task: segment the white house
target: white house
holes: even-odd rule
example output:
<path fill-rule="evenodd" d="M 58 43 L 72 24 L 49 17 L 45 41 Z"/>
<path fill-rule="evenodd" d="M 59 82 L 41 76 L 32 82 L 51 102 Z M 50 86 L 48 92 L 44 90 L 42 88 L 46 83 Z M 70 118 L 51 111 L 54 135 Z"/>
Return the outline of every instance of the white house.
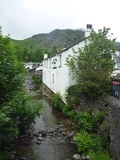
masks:
<path fill-rule="evenodd" d="M 115 68 L 116 70 L 120 70 L 120 51 L 118 51 L 113 55 L 113 59 L 115 63 Z"/>
<path fill-rule="evenodd" d="M 42 65 L 41 64 L 40 62 L 26 62 L 25 64 L 24 62 L 24 67 L 27 69 L 32 70 L 30 69 L 34 69 Z"/>
<path fill-rule="evenodd" d="M 36 75 L 41 76 L 42 76 L 43 72 L 43 63 L 42 63 L 35 69 Z"/>
<path fill-rule="evenodd" d="M 88 36 L 90 35 L 91 27 L 92 27 L 91 24 L 85 32 L 86 38 L 85 39 L 82 40 L 78 43 L 74 45 L 64 49 L 60 52 L 54 56 L 50 58 L 45 54 L 43 62 L 43 84 L 49 88 L 53 93 L 59 93 L 61 96 L 63 101 L 65 102 L 66 89 L 70 86 L 74 85 L 76 82 L 74 78 L 73 80 L 73 76 L 74 75 L 70 74 L 70 70 L 69 68 L 66 64 L 66 59 L 68 56 L 69 55 L 73 55 L 73 48 L 76 51 L 78 51 L 78 48 L 80 48 L 84 47 L 85 43 L 85 41 L 87 37 Z"/>

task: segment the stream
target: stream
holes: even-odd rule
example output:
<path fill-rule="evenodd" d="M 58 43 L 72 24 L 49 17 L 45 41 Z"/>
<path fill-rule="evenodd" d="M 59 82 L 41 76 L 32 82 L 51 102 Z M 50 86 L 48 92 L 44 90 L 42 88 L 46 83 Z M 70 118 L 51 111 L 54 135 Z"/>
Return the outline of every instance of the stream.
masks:
<path fill-rule="evenodd" d="M 77 153 L 78 153 L 77 150 L 76 146 L 67 135 L 69 135 L 72 131 L 73 133 L 73 126 L 75 125 L 60 112 L 53 109 L 53 108 L 45 97 L 42 97 L 38 92 L 31 89 L 31 90 L 28 91 L 28 94 L 32 94 L 34 96 L 34 100 L 42 103 L 43 105 L 42 111 L 40 117 L 36 117 L 35 123 L 33 128 L 32 129 L 32 136 L 27 136 L 23 141 L 19 141 L 18 145 L 16 147 L 16 159 L 14 160 L 72 160 L 72 156 Z M 31 77 L 31 74 L 28 74 L 27 79 L 26 77 L 26 82 L 25 86 L 30 87 L 33 85 Z M 45 136 L 42 136 L 41 131 L 42 131 L 46 132 Z M 40 137 L 41 135 L 41 140 L 38 141 L 38 137 Z"/>

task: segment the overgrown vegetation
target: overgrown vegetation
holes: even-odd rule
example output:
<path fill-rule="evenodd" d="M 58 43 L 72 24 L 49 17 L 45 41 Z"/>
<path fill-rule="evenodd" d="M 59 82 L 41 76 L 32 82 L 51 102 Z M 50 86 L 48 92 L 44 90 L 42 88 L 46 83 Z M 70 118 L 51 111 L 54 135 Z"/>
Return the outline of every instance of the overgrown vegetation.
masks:
<path fill-rule="evenodd" d="M 109 138 L 108 133 L 109 129 L 107 119 L 106 121 L 107 113 L 105 110 L 101 110 L 94 106 L 93 108 L 90 104 L 94 104 L 89 102 L 89 100 L 97 100 L 98 98 L 102 98 L 110 94 L 111 88 L 111 80 L 110 75 L 114 68 L 114 63 L 112 59 L 112 54 L 116 52 L 116 48 L 114 45 L 114 39 L 112 40 L 109 39 L 109 28 L 103 28 L 103 30 L 99 30 L 96 34 L 93 30 L 90 36 L 85 42 L 84 48 L 80 49 L 80 47 L 78 52 L 74 51 L 74 56 L 69 56 L 67 60 L 67 64 L 70 68 L 72 72 L 77 80 L 77 84 L 68 88 L 67 91 L 67 95 L 66 99 L 68 104 L 63 104 L 60 100 L 60 94 L 54 94 L 54 99 L 52 99 L 53 104 L 57 104 L 57 108 L 61 109 L 62 112 L 77 124 L 77 132 L 75 137 L 76 141 L 75 140 L 79 152 L 83 154 L 90 154 L 91 158 L 97 160 L 101 158 L 105 160 L 109 160 L 111 159 L 107 152 L 103 152 L 108 148 L 109 142 Z"/>
<path fill-rule="evenodd" d="M 102 111 L 98 109 L 92 110 L 92 108 L 90 106 L 84 109 L 85 110 L 76 111 L 72 105 L 69 105 L 71 101 L 71 100 L 68 99 L 67 104 L 64 104 L 61 99 L 60 95 L 57 93 L 58 94 L 53 94 L 51 98 L 51 101 L 55 109 L 59 109 L 63 114 L 71 119 L 76 125 L 78 130 L 75 137 L 76 140 L 75 141 L 78 148 L 78 151 L 82 154 L 86 154 L 90 155 L 91 158 L 97 160 L 97 157 L 99 160 L 102 156 L 104 159 L 105 160 L 112 160 L 107 152 L 103 152 L 108 148 L 109 143 L 108 130 L 109 129 L 108 126 L 107 122 L 105 118 L 107 115 L 106 111 Z M 72 92 L 68 95 L 74 94 L 74 92 Z"/>
<path fill-rule="evenodd" d="M 42 81 L 42 77 L 41 76 L 33 75 L 32 77 L 33 81 L 38 89 L 39 89 L 40 85 L 41 87 Z"/>
<path fill-rule="evenodd" d="M 25 132 L 30 126 L 32 122 L 34 122 L 35 117 L 40 115 L 41 105 L 42 104 L 39 104 L 33 105 L 25 94 L 23 85 L 24 79 L 25 81 L 26 72 L 22 64 L 17 58 L 16 53 L 17 51 L 13 44 L 8 36 L 4 37 L 3 38 L 2 32 L 0 29 L 0 158 L 1 160 L 5 160 L 9 158 L 9 153 L 10 155 L 12 145 L 14 140 L 17 139 L 20 134 Z"/>
<path fill-rule="evenodd" d="M 62 101 L 60 96 L 58 92 L 57 94 L 53 94 L 51 97 L 51 101 L 54 108 L 57 109 L 62 110 L 62 109 L 64 105 L 63 101 Z"/>
<path fill-rule="evenodd" d="M 98 33 L 94 33 L 96 32 L 93 30 L 90 35 L 88 39 L 86 39 L 84 47 L 79 49 L 78 51 L 74 51 L 74 55 L 72 56 L 70 55 L 67 59 L 67 64 L 71 70 L 74 75 L 75 79 L 77 79 L 77 83 L 79 90 L 80 93 L 84 94 L 90 98 L 95 99 L 93 98 L 104 97 L 110 94 L 111 85 L 111 81 L 110 76 L 112 72 L 114 69 L 114 62 L 112 59 L 112 54 L 115 53 L 116 49 L 115 45 L 114 44 L 115 39 L 111 40 L 110 38 L 109 40 L 109 33 L 110 29 L 108 28 L 103 28 L 103 30 L 99 30 Z"/>

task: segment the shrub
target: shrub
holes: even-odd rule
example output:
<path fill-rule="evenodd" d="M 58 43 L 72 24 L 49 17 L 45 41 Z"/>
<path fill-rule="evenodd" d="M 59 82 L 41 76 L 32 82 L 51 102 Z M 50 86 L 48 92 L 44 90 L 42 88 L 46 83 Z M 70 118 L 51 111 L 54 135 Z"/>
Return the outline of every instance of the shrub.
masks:
<path fill-rule="evenodd" d="M 81 130 L 92 131 L 93 130 L 94 122 L 93 118 L 90 113 L 86 111 L 81 111 L 83 112 L 78 112 L 75 117 L 74 119 L 78 124 L 79 129 Z"/>
<path fill-rule="evenodd" d="M 107 152 L 106 153 L 104 152 L 96 152 L 98 153 L 91 151 L 87 154 L 91 157 L 92 160 L 113 160 L 115 159 L 111 158 Z"/>
<path fill-rule="evenodd" d="M 74 86 L 70 86 L 67 90 L 68 95 L 70 96 L 73 95 L 71 96 L 75 96 L 79 97 L 80 93 L 79 86 L 77 85 L 72 85 Z"/>
<path fill-rule="evenodd" d="M 8 116 L 11 117 L 11 118 L 14 123 L 14 127 L 15 125 L 17 129 L 18 127 L 19 133 L 24 133 L 30 126 L 33 121 L 34 123 L 35 118 L 40 115 L 41 107 L 42 109 L 42 104 L 40 103 L 36 103 L 31 101 L 31 97 L 26 96 L 22 93 L 17 94 L 6 106 L 5 105 L 2 111 Z"/>
<path fill-rule="evenodd" d="M 66 96 L 67 102 L 67 103 L 73 105 L 73 106 L 77 106 L 79 103 L 79 94 L 80 96 L 79 87 L 76 85 L 72 86 L 71 86 L 67 89 L 66 93 L 67 91 L 67 98 Z"/>
<path fill-rule="evenodd" d="M 104 146 L 104 142 L 102 138 L 103 137 L 101 137 L 98 135 L 89 134 L 89 133 L 84 130 L 80 131 L 80 133 L 77 133 L 75 137 L 76 138 L 76 142 L 78 149 L 78 151 L 82 152 L 87 153 L 90 151 L 97 152 L 95 153 L 100 152 L 102 151 Z"/>
<path fill-rule="evenodd" d="M 97 113 L 96 111 L 94 118 L 96 122 L 102 122 L 104 120 L 105 114 L 103 111 L 98 111 Z"/>
<path fill-rule="evenodd" d="M 90 152 L 91 148 L 93 150 L 94 145 L 95 147 L 94 140 L 92 137 L 92 135 L 87 132 L 83 130 L 81 130 L 81 132 L 76 134 L 75 139 L 76 137 L 76 142 L 78 149 L 79 152 L 88 153 L 89 150 Z"/>
<path fill-rule="evenodd" d="M 67 104 L 65 105 L 64 106 L 62 110 L 63 114 L 66 115 L 67 115 L 67 111 L 68 113 L 71 109 L 71 106 Z"/>
<path fill-rule="evenodd" d="M 42 78 L 38 76 L 34 75 L 33 74 L 32 78 L 37 87 L 41 87 L 40 86 L 42 83 Z"/>
<path fill-rule="evenodd" d="M 103 150 L 104 144 L 103 138 L 99 135 L 92 135 L 94 141 L 95 147 L 93 149 L 94 152 L 101 152 Z"/>
<path fill-rule="evenodd" d="M 54 108 L 62 110 L 64 105 L 64 104 L 59 94 L 58 93 L 56 94 L 52 94 L 51 99 L 52 104 Z"/>
<path fill-rule="evenodd" d="M 106 121 L 103 121 L 100 126 L 100 130 L 103 132 L 108 129 L 108 126 Z"/>
<path fill-rule="evenodd" d="M 70 118 L 70 119 L 74 120 L 74 117 L 76 113 L 74 110 L 70 110 L 72 111 L 67 112 L 67 114 Z"/>

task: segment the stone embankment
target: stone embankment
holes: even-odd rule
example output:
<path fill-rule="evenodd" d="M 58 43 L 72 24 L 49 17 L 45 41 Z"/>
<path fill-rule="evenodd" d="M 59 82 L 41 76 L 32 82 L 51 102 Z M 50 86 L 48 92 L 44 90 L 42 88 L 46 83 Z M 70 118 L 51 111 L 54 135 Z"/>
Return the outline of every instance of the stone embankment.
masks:
<path fill-rule="evenodd" d="M 105 105 L 104 105 L 108 111 L 109 115 L 109 130 L 110 144 L 109 149 L 111 156 L 115 157 L 116 160 L 120 160 L 120 100 L 116 98 L 112 97 L 107 97 L 105 100 Z"/>

